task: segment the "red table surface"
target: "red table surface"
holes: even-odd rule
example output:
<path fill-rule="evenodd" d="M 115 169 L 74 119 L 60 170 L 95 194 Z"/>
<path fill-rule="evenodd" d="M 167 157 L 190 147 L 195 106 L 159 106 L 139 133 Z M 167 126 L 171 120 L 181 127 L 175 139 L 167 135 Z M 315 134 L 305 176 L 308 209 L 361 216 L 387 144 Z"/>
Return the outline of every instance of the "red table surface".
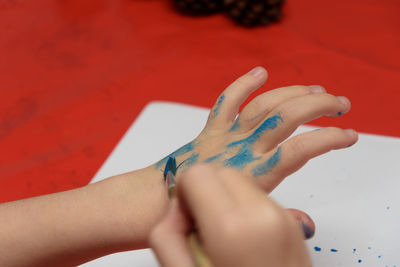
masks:
<path fill-rule="evenodd" d="M 79 187 L 87 184 L 145 105 L 152 100 L 174 101 L 206 107 L 210 107 L 222 89 L 236 77 L 257 65 L 266 66 L 271 78 L 263 90 L 291 84 L 322 84 L 333 94 L 349 96 L 354 107 L 349 114 L 340 118 L 322 118 L 313 123 L 320 126 L 333 125 L 365 132 L 395 136 L 400 136 L 400 111 L 399 107 L 400 73 L 400 3 L 396 0 L 343 0 L 331 1 L 309 0 L 288 0 L 284 10 L 284 18 L 280 23 L 267 27 L 248 29 L 235 25 L 223 14 L 202 18 L 194 18 L 177 14 L 168 0 L 0 0 L 0 202 L 12 200 Z"/>

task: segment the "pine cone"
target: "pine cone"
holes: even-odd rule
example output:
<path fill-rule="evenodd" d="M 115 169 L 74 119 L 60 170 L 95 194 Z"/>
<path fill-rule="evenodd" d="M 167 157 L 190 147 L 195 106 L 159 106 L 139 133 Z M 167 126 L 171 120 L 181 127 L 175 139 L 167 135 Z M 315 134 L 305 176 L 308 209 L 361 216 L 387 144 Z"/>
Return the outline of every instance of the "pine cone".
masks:
<path fill-rule="evenodd" d="M 174 4 L 177 9 L 183 13 L 191 15 L 208 15 L 222 11 L 223 5 L 223 0 L 174 0 Z"/>
<path fill-rule="evenodd" d="M 282 5 L 284 4 L 284 0 L 224 0 L 224 6 L 229 16 L 236 22 L 242 25 L 249 27 L 261 25 L 266 25 L 279 20 L 282 15 Z"/>

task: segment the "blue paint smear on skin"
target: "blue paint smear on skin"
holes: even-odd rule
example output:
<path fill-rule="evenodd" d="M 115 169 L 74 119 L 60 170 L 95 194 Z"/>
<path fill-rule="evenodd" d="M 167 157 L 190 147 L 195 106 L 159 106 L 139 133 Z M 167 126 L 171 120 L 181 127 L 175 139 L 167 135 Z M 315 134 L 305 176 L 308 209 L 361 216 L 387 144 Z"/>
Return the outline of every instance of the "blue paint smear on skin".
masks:
<path fill-rule="evenodd" d="M 224 162 L 224 166 L 237 168 L 238 169 L 243 169 L 248 164 L 261 158 L 262 157 L 257 157 L 255 158 L 253 154 L 253 150 L 251 146 L 246 144 L 244 144 L 239 150 L 237 154 L 230 158 L 225 160 Z"/>
<path fill-rule="evenodd" d="M 302 221 L 302 226 L 303 232 L 306 238 L 307 239 L 311 238 L 314 234 L 314 233 L 313 229 L 303 222 Z"/>
<path fill-rule="evenodd" d="M 199 154 L 197 153 L 193 153 L 192 155 L 180 164 L 181 165 L 179 166 L 184 165 L 188 167 L 191 166 L 197 162 L 199 157 Z"/>
<path fill-rule="evenodd" d="M 234 124 L 229 131 L 232 132 L 234 132 L 240 129 L 239 117 L 238 117 L 235 122 Z"/>
<path fill-rule="evenodd" d="M 249 136 L 245 138 L 231 143 L 227 145 L 227 150 L 234 148 L 239 147 L 238 152 L 234 156 L 230 158 L 225 160 L 224 165 L 227 166 L 242 169 L 252 162 L 260 159 L 262 157 L 254 157 L 253 152 L 253 144 L 267 131 L 276 128 L 280 122 L 284 122 L 279 113 L 276 115 L 271 117 L 267 119 Z"/>
<path fill-rule="evenodd" d="M 331 252 L 338 252 L 338 250 L 336 249 L 330 249 Z"/>
<path fill-rule="evenodd" d="M 276 115 L 271 117 L 267 119 L 255 130 L 253 134 L 248 137 L 244 139 L 240 140 L 231 143 L 226 147 L 231 148 L 236 147 L 236 146 L 244 144 L 254 144 L 266 131 L 274 129 L 278 126 L 279 123 L 283 122 L 283 120 L 279 114 Z"/>
<path fill-rule="evenodd" d="M 157 163 L 155 167 L 156 168 L 160 168 L 162 164 L 163 165 L 166 164 L 169 158 L 175 158 L 179 156 L 183 155 L 193 150 L 195 146 L 195 145 L 194 141 L 191 142 L 185 145 L 169 155 L 158 162 Z"/>
<path fill-rule="evenodd" d="M 315 246 L 314 249 L 315 251 L 320 252 L 321 250 L 321 248 L 317 246 Z"/>
<path fill-rule="evenodd" d="M 281 147 L 278 147 L 277 151 L 272 156 L 272 157 L 265 162 L 257 166 L 252 170 L 255 177 L 266 174 L 267 173 L 271 171 L 279 162 L 281 158 Z"/>
<path fill-rule="evenodd" d="M 203 162 L 207 163 L 210 163 L 218 159 L 222 156 L 222 153 L 218 154 L 214 156 L 208 158 Z"/>
<path fill-rule="evenodd" d="M 219 114 L 220 108 L 225 99 L 225 95 L 223 93 L 219 98 L 214 109 L 213 108 L 213 113 L 212 118 L 214 118 Z"/>

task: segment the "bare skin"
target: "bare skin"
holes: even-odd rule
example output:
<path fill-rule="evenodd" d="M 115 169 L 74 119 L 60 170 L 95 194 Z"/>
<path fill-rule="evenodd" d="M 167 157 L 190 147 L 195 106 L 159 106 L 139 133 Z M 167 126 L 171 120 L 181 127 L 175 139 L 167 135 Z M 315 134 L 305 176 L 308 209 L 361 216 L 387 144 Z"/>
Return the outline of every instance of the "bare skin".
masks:
<path fill-rule="evenodd" d="M 168 205 L 168 198 L 163 176 L 167 158 L 149 167 L 113 177 L 97 183 L 73 190 L 4 204 L 0 205 L 0 266 L 70 266 L 79 264 L 104 255 L 120 251 L 149 247 L 148 238 L 151 230 L 164 214 Z M 326 93 L 322 87 L 298 86 L 284 87 L 261 94 L 253 100 L 243 109 L 237 122 L 235 122 L 239 107 L 246 98 L 266 81 L 267 73 L 263 68 L 257 67 L 234 82 L 221 94 L 211 112 L 206 127 L 192 143 L 171 154 L 181 165 L 178 169 L 178 176 L 194 163 L 206 162 L 217 170 L 228 166 L 239 171 L 242 176 L 253 179 L 267 193 L 271 192 L 284 178 L 304 165 L 309 159 L 332 150 L 348 147 L 357 141 L 357 134 L 352 130 L 344 130 L 336 128 L 325 128 L 285 140 L 299 125 L 324 115 L 334 116 L 348 112 L 350 108 L 350 102 L 345 97 L 336 97 Z"/>
<path fill-rule="evenodd" d="M 177 198 L 172 201 L 166 215 L 154 229 L 151 235 L 150 241 L 159 261 L 163 267 L 196 267 L 187 241 L 188 235 L 192 228 L 192 224 L 196 225 L 197 233 L 212 265 L 216 267 L 234 266 L 269 267 L 310 267 L 311 263 L 303 239 L 302 232 L 294 217 L 271 200 L 265 197 L 265 193 L 250 179 L 246 179 L 238 172 L 231 169 L 223 169 L 218 171 L 206 165 L 198 165 L 183 174 L 177 186 Z"/>

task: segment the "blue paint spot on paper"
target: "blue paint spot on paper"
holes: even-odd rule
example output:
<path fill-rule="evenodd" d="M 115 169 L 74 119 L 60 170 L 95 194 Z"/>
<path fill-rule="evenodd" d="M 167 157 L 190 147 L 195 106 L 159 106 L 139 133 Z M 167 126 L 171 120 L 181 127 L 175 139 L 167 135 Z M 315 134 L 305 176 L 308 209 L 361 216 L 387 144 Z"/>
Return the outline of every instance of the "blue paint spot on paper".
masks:
<path fill-rule="evenodd" d="M 320 252 L 321 250 L 321 248 L 317 246 L 315 246 L 314 249 L 315 251 Z"/>
<path fill-rule="evenodd" d="M 233 167 L 238 169 L 242 169 L 248 165 L 246 164 L 248 164 L 261 158 L 262 157 L 254 157 L 253 152 L 253 151 L 250 145 L 244 144 L 239 150 L 237 154 L 230 158 L 225 160 L 224 165 L 228 167 Z"/>
<path fill-rule="evenodd" d="M 175 158 L 179 156 L 183 155 L 193 150 L 195 146 L 195 145 L 194 141 L 191 142 L 185 145 L 169 155 L 158 162 L 157 163 L 155 166 L 155 168 L 160 168 L 162 164 L 163 165 L 166 164 L 169 158 Z"/>
<path fill-rule="evenodd" d="M 357 253 L 356 252 L 356 248 L 353 248 L 353 254 Z"/>
<path fill-rule="evenodd" d="M 271 171 L 279 162 L 281 158 L 281 147 L 278 147 L 277 151 L 272 155 L 272 157 L 265 162 L 257 166 L 252 170 L 253 174 L 255 177 L 266 174 L 267 173 Z"/>
<path fill-rule="evenodd" d="M 232 132 L 234 132 L 240 129 L 239 116 L 235 121 L 234 125 L 233 125 L 229 131 Z"/>
<path fill-rule="evenodd" d="M 359 258 L 358 263 L 361 263 L 363 261 L 360 259 Z"/>
<path fill-rule="evenodd" d="M 336 249 L 330 249 L 331 252 L 338 252 L 338 250 Z"/>
<path fill-rule="evenodd" d="M 208 163 L 214 162 L 214 161 L 219 159 L 219 158 L 224 154 L 220 153 L 216 155 L 208 158 L 203 162 Z"/>

